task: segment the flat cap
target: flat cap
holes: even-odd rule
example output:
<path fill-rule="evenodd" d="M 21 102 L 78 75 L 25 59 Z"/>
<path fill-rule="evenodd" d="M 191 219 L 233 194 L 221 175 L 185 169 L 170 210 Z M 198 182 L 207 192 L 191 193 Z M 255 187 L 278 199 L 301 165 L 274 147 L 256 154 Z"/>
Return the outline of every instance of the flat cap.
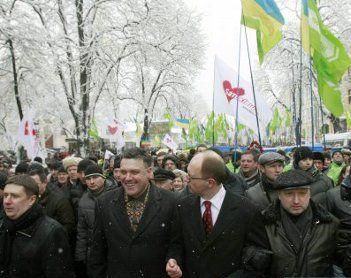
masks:
<path fill-rule="evenodd" d="M 279 190 L 289 189 L 300 188 L 309 188 L 311 184 L 315 182 L 315 180 L 312 175 L 305 171 L 298 169 L 292 169 L 279 175 L 275 182 L 274 187 L 274 189 Z"/>
<path fill-rule="evenodd" d="M 261 166 L 262 165 L 268 164 L 276 162 L 280 162 L 284 163 L 285 161 L 285 157 L 278 153 L 274 152 L 269 152 L 261 154 L 258 160 L 258 162 Z"/>
<path fill-rule="evenodd" d="M 171 171 L 161 168 L 157 168 L 154 172 L 154 180 L 169 180 L 167 179 L 174 180 L 176 177 L 176 175 Z"/>

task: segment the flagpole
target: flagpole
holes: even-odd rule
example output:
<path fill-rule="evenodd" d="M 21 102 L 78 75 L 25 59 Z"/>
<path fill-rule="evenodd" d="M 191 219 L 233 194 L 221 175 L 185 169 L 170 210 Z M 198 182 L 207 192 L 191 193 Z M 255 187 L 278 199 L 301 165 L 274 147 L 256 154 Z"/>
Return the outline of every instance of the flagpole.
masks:
<path fill-rule="evenodd" d="M 292 82 L 293 86 L 292 91 L 292 102 L 293 120 L 293 126 L 296 126 L 297 122 L 296 111 L 296 94 L 295 76 L 294 65 L 294 61 L 293 50 L 292 43 L 290 40 L 291 49 L 292 67 Z M 296 137 L 296 133 L 295 136 Z M 296 142 L 296 138 L 295 139 Z"/>
<path fill-rule="evenodd" d="M 319 95 L 320 108 L 321 114 L 322 128 L 323 144 L 324 150 L 326 150 L 326 141 L 325 137 L 324 122 L 324 114 L 323 110 L 321 97 Z"/>
<path fill-rule="evenodd" d="M 245 16 L 243 15 L 244 26 L 246 42 L 248 57 L 249 67 L 250 71 L 251 81 L 253 93 L 254 102 L 255 106 L 255 112 L 258 135 L 259 143 L 262 146 L 261 136 L 257 110 L 257 105 L 255 92 L 255 88 L 253 78 L 252 68 L 251 63 L 250 52 L 249 47 L 247 34 L 246 27 Z"/>
<path fill-rule="evenodd" d="M 313 101 L 313 97 L 312 80 L 312 69 L 311 64 L 312 66 L 312 60 L 310 56 L 309 59 L 309 84 L 310 96 L 310 100 L 311 108 L 310 106 L 311 114 L 311 133 L 312 139 L 311 137 L 312 150 L 314 150 L 314 116 Z"/>
<path fill-rule="evenodd" d="M 215 96 L 214 98 L 215 90 L 215 70 L 216 60 L 215 62 L 216 56 L 214 59 L 214 63 L 213 80 L 213 90 L 212 107 L 213 118 L 212 121 L 212 147 L 214 148 L 215 143 L 214 140 L 215 142 L 214 131 L 214 106 Z"/>
<path fill-rule="evenodd" d="M 300 47 L 300 68 L 299 93 L 299 116 L 297 124 L 297 132 L 296 144 L 297 146 L 301 146 L 302 140 L 302 118 L 302 81 L 303 77 L 302 60 L 302 42 L 301 40 Z"/>
<path fill-rule="evenodd" d="M 238 119 L 239 113 L 238 115 L 239 103 L 239 96 L 237 96 L 236 99 L 236 110 L 235 129 L 235 149 L 234 156 L 234 160 L 235 162 L 237 157 L 238 139 Z M 237 84 L 237 88 L 239 88 L 240 84 L 240 76 L 241 50 L 241 40 L 242 26 L 240 23 L 239 37 L 239 41 L 238 60 L 238 67 Z M 242 14 L 243 16 L 243 11 Z"/>

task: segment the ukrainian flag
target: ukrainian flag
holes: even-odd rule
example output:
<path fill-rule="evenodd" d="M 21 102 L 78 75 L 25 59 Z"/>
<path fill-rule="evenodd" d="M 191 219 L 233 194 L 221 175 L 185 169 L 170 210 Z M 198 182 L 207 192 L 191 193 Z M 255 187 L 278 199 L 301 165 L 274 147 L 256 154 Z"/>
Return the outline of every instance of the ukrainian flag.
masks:
<path fill-rule="evenodd" d="M 274 0 L 242 0 L 242 13 L 243 11 L 242 23 L 248 27 L 256 29 L 257 45 L 260 63 L 263 63 L 264 55 L 274 47 L 282 38 L 281 27 L 284 23 L 284 19 L 281 13 Z"/>
<path fill-rule="evenodd" d="M 182 128 L 187 129 L 189 129 L 190 121 L 189 119 L 181 118 L 176 118 L 175 121 L 175 125 Z"/>

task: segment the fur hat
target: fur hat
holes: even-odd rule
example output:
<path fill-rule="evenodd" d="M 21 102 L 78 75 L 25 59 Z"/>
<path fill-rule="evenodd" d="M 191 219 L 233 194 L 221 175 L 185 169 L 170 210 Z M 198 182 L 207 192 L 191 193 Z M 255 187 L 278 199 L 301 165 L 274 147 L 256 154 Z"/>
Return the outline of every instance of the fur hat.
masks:
<path fill-rule="evenodd" d="M 75 157 L 69 156 L 71 157 L 66 157 L 66 158 L 62 160 L 63 165 L 66 171 L 67 171 L 68 168 L 72 166 L 78 166 L 78 163 L 83 159 L 76 157 Z"/>
<path fill-rule="evenodd" d="M 312 150 L 310 148 L 303 146 L 302 147 L 298 147 L 294 152 L 293 159 L 294 163 L 294 167 L 297 169 L 298 168 L 298 164 L 301 160 L 309 158 L 313 160 L 314 157 L 313 154 Z"/>
<path fill-rule="evenodd" d="M 312 175 L 305 171 L 298 169 L 292 169 L 279 175 L 275 182 L 273 186 L 274 189 L 279 190 L 287 189 L 302 188 L 309 188 L 311 184 L 315 182 L 315 180 Z"/>

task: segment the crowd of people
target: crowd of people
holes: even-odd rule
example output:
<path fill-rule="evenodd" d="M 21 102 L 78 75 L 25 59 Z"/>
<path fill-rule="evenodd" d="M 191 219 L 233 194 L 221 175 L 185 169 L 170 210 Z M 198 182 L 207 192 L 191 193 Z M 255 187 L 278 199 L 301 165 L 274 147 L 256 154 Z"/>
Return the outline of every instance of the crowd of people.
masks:
<path fill-rule="evenodd" d="M 226 154 L 213 147 L 199 145 L 188 152 L 150 151 L 139 148 L 127 149 L 105 161 L 100 161 L 94 157 L 83 158 L 71 156 L 61 159 L 52 159 L 44 163 L 40 158 L 19 162 L 13 170 L 8 163 L 0 163 L 0 277 L 92 277 L 96 278 L 113 277 L 189 277 L 193 278 L 246 277 L 351 277 L 351 198 L 350 161 L 351 151 L 347 148 L 324 153 L 314 152 L 306 146 L 298 147 L 288 154 L 282 151 L 266 152 L 253 144 L 244 152 L 234 150 Z"/>

